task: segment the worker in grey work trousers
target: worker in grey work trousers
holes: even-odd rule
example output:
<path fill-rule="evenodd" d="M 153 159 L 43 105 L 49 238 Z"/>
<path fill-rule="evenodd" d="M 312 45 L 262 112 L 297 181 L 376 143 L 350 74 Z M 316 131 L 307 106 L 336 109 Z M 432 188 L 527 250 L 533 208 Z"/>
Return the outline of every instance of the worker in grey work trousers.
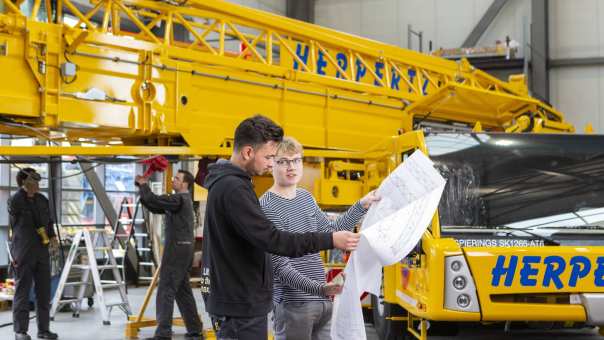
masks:
<path fill-rule="evenodd" d="M 195 300 L 191 289 L 189 272 L 192 266 L 194 250 L 194 216 L 192 194 L 194 178 L 190 172 L 180 169 L 171 183 L 175 193 L 171 195 L 155 195 L 151 190 L 148 184 L 148 178 L 143 176 L 136 176 L 135 182 L 139 187 L 141 204 L 154 214 L 165 214 L 165 242 L 164 251 L 161 263 L 156 300 L 156 310 L 157 326 L 154 337 L 149 339 L 172 339 L 172 324 L 174 301 L 176 301 L 187 330 L 186 339 L 203 339 L 201 321 L 197 311 Z"/>

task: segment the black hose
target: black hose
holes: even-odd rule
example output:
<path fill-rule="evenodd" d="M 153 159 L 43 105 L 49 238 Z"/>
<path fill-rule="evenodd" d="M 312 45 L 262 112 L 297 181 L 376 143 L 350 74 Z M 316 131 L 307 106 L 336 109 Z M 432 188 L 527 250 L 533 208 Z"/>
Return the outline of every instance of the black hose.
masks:
<path fill-rule="evenodd" d="M 12 322 L 8 323 L 0 324 L 0 328 L 8 327 L 9 326 L 13 325 L 14 322 Z M 36 318 L 36 315 L 32 316 L 28 319 L 31 320 L 33 319 Z"/>

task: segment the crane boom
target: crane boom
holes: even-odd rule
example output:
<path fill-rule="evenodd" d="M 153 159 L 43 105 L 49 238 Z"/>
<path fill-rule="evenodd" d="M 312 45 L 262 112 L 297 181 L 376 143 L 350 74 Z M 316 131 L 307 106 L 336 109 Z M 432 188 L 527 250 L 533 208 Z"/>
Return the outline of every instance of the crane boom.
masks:
<path fill-rule="evenodd" d="M 533 129 L 536 123 L 543 131 L 574 131 L 559 111 L 529 96 L 522 76 L 505 82 L 471 66 L 466 60 L 450 61 L 219 0 L 190 1 L 98 0 L 85 7 L 70 0 L 57 0 L 55 8 L 48 1 L 34 0 L 32 6 L 24 6 L 21 1 L 1 0 L 5 11 L 0 16 L 0 71 L 7 80 L 0 84 L 0 133 L 42 136 L 68 146 L 52 146 L 47 149 L 49 154 L 110 152 L 76 147 L 83 140 L 100 145 L 123 143 L 119 153 L 224 154 L 235 126 L 243 118 L 260 112 L 281 123 L 288 134 L 296 135 L 305 146 L 318 150 L 338 150 L 359 151 L 392 135 L 413 130 L 417 120 L 463 123 L 473 127 L 477 122 L 486 130 L 513 129 L 520 120 Z"/>

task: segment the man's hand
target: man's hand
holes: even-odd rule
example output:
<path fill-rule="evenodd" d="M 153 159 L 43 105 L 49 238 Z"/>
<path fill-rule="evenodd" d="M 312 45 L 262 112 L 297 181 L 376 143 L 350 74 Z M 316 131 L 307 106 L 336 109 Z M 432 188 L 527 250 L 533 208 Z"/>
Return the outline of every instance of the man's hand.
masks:
<path fill-rule="evenodd" d="M 138 175 L 135 178 L 135 182 L 137 185 L 141 185 L 149 183 L 148 182 L 148 178 L 144 176 Z"/>
<path fill-rule="evenodd" d="M 360 200 L 360 203 L 364 209 L 369 209 L 371 205 L 379 201 L 381 198 L 378 193 L 374 190 L 372 190 Z"/>
<path fill-rule="evenodd" d="M 321 289 L 322 294 L 327 297 L 341 294 L 343 289 L 343 286 L 339 284 L 331 282 L 329 282 L 322 286 Z"/>
<path fill-rule="evenodd" d="M 340 231 L 332 234 L 334 248 L 349 251 L 355 250 L 357 248 L 360 237 L 360 234 L 347 231 Z"/>

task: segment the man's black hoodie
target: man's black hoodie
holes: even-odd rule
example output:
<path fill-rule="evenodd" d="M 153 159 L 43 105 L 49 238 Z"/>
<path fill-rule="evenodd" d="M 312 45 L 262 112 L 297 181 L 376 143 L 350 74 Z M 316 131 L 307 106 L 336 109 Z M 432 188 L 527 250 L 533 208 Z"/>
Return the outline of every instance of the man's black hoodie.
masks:
<path fill-rule="evenodd" d="M 209 294 L 206 300 L 206 307 L 209 313 L 217 316 L 252 317 L 267 315 L 272 308 L 272 287 L 273 277 L 271 261 L 268 253 L 291 257 L 299 257 L 305 254 L 333 248 L 332 233 L 312 233 L 298 234 L 280 231 L 264 216 L 254 191 L 250 176 L 240 168 L 223 159 L 209 167 L 209 172 L 204 184 L 208 191 L 204 231 L 203 250 L 203 272 L 209 275 Z"/>

